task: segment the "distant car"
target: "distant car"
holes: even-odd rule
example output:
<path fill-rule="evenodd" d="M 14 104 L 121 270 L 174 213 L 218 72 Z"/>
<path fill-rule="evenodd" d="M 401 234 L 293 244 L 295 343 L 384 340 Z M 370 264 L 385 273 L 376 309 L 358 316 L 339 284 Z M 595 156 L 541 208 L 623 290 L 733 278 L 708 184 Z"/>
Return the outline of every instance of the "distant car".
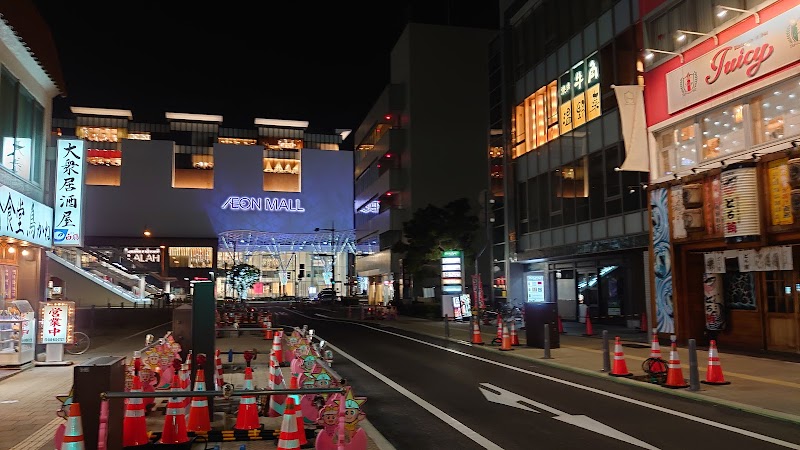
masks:
<path fill-rule="evenodd" d="M 317 296 L 317 299 L 322 302 L 333 302 L 337 300 L 338 296 L 336 292 L 333 288 L 325 288 L 320 290 Z"/>

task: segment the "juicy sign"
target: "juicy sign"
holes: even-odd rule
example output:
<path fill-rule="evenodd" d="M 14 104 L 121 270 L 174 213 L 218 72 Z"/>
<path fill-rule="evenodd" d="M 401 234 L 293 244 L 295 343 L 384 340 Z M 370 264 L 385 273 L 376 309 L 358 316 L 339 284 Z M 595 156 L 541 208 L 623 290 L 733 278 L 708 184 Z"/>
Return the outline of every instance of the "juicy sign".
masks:
<path fill-rule="evenodd" d="M 796 6 L 713 50 L 667 73 L 666 77 L 668 108 L 670 114 L 696 104 L 772 72 L 800 60 L 800 36 L 796 31 L 800 17 L 800 6 Z"/>

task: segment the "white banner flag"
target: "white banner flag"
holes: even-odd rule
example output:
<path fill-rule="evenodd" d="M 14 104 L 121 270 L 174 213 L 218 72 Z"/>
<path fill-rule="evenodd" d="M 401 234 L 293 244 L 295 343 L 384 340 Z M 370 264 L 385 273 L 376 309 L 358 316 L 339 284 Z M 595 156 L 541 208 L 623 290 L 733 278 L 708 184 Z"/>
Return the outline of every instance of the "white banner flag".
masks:
<path fill-rule="evenodd" d="M 633 171 L 650 172 L 649 161 L 648 139 L 646 125 L 643 94 L 643 85 L 627 85 L 625 86 L 613 86 L 618 103 L 623 137 L 626 153 L 626 157 L 619 169 L 625 171 Z"/>

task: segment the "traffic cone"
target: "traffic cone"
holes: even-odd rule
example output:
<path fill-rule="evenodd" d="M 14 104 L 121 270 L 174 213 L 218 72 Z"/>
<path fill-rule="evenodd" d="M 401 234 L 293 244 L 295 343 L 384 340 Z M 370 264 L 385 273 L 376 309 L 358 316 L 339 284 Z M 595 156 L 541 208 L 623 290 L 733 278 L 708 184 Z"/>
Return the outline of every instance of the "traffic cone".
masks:
<path fill-rule="evenodd" d="M 74 402 L 70 404 L 67 423 L 60 450 L 85 450 L 84 440 L 82 427 L 81 412 L 79 403 Z"/>
<path fill-rule="evenodd" d="M 611 372 L 610 371 L 609 375 L 619 377 L 623 377 L 632 376 L 632 373 L 628 372 L 626 361 L 624 356 L 622 347 L 620 337 L 617 336 L 615 341 L 614 354 L 614 359 Z"/>
<path fill-rule="evenodd" d="M 300 443 L 300 447 L 307 444 L 307 439 L 305 433 L 304 422 L 304 418 L 302 410 L 299 406 L 301 402 L 301 397 L 298 395 L 293 395 L 289 396 L 294 400 L 295 405 L 299 405 L 295 409 L 296 426 L 298 431 L 298 439 Z M 290 379 L 290 389 L 299 389 L 299 374 L 297 377 L 293 376 Z"/>
<path fill-rule="evenodd" d="M 725 380 L 722 371 L 715 340 L 710 340 L 709 355 L 707 370 L 706 380 L 700 382 L 705 384 L 716 385 L 726 385 L 731 383 Z"/>
<path fill-rule="evenodd" d="M 219 348 L 215 352 L 215 362 L 216 370 L 214 378 L 215 384 L 217 390 L 222 391 L 223 387 L 225 383 L 224 380 L 222 363 Z"/>
<path fill-rule="evenodd" d="M 667 378 L 664 386 L 670 388 L 684 388 L 689 386 L 684 379 L 677 350 L 676 339 L 676 335 L 671 335 L 671 348 L 668 366 Z"/>
<path fill-rule="evenodd" d="M 182 391 L 187 391 L 191 390 L 191 385 L 189 365 L 184 363 L 181 367 L 180 374 L 180 378 L 181 382 L 180 386 Z M 191 397 L 185 397 L 181 399 L 181 404 L 184 410 L 184 417 L 188 417 L 190 407 Z"/>
<path fill-rule="evenodd" d="M 652 337 L 650 358 L 655 359 L 650 365 L 650 371 L 654 373 L 661 373 L 666 371 L 666 368 L 662 362 L 659 362 L 663 359 L 661 353 L 657 330 L 654 327 L 652 330 Z"/>
<path fill-rule="evenodd" d="M 185 410 L 182 405 L 182 399 L 175 397 L 170 397 L 166 409 L 165 417 L 162 434 L 159 444 L 180 444 L 188 442 L 190 440 L 187 435 Z M 172 391 L 181 391 L 181 383 L 180 376 L 177 372 L 173 374 Z"/>
<path fill-rule="evenodd" d="M 583 336 L 592 336 L 594 335 L 591 321 L 588 308 L 587 308 L 585 316 L 585 333 L 583 333 Z"/>
<path fill-rule="evenodd" d="M 510 335 L 511 345 L 514 346 L 519 346 L 521 345 L 519 339 L 516 329 L 515 322 L 516 321 L 512 319 L 511 324 Z"/>
<path fill-rule="evenodd" d="M 265 328 L 264 333 L 264 340 L 270 340 L 274 339 L 274 333 L 271 328 L 272 328 L 272 323 L 271 321 L 268 317 L 267 319 L 264 323 Z"/>
<path fill-rule="evenodd" d="M 239 408 L 237 414 L 237 420 L 234 428 L 240 430 L 252 430 L 261 428 L 258 417 L 258 411 L 255 398 L 254 396 L 242 396 L 239 404 Z M 248 367 L 245 370 L 245 383 L 244 390 L 253 390 L 252 375 L 252 368 Z"/>
<path fill-rule="evenodd" d="M 282 376 L 277 358 L 273 355 L 270 356 L 270 373 L 268 386 L 270 390 L 281 389 L 285 389 L 285 385 Z M 286 395 L 269 395 L 268 417 L 280 417 L 284 412 L 286 399 Z"/>
<path fill-rule="evenodd" d="M 474 345 L 484 345 L 477 317 L 475 315 L 473 318 L 473 325 L 472 338 L 471 343 Z"/>
<path fill-rule="evenodd" d="M 502 329 L 502 342 L 500 350 L 503 351 L 508 351 L 513 350 L 512 346 L 511 345 L 511 338 L 509 332 L 508 327 L 504 325 Z"/>
<path fill-rule="evenodd" d="M 282 332 L 277 330 L 274 335 L 271 352 L 276 358 L 279 364 L 283 360 L 282 341 Z"/>
<path fill-rule="evenodd" d="M 497 316 L 497 327 L 496 340 L 502 342 L 503 334 L 503 326 L 502 317 L 499 313 Z"/>
<path fill-rule="evenodd" d="M 191 401 L 191 406 L 188 419 L 187 430 L 197 433 L 206 433 L 211 430 L 209 410 L 207 397 L 194 396 Z M 198 354 L 197 359 L 198 368 L 196 373 L 195 388 L 194 390 L 199 392 L 206 391 L 205 382 L 204 369 L 202 368 L 205 363 L 205 354 Z"/>
<path fill-rule="evenodd" d="M 146 427 L 145 406 L 142 398 L 125 398 L 125 413 L 123 421 L 123 447 L 131 446 L 144 445 L 149 443 L 149 438 Z M 133 377 L 132 386 L 130 392 L 135 393 L 142 392 L 142 384 L 137 370 Z"/>
<path fill-rule="evenodd" d="M 277 444 L 277 450 L 293 450 L 300 449 L 300 444 L 297 426 L 297 422 L 295 418 L 295 400 L 290 396 L 286 401 L 286 410 L 282 420 L 280 432 Z"/>
<path fill-rule="evenodd" d="M 557 316 L 557 320 L 558 332 L 561 334 L 566 334 L 565 330 L 564 329 L 563 323 L 560 315 Z"/>

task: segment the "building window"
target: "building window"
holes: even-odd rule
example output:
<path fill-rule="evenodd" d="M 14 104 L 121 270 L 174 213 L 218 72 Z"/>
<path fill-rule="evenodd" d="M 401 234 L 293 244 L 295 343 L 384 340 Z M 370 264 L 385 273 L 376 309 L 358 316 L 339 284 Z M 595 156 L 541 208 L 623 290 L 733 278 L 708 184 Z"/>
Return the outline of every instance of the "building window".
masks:
<path fill-rule="evenodd" d="M 214 183 L 213 172 L 214 165 L 213 148 L 209 147 L 203 147 L 175 145 L 173 177 L 172 188 L 214 189 Z"/>
<path fill-rule="evenodd" d="M 121 174 L 122 152 L 119 150 L 91 149 L 87 149 L 86 185 L 120 186 Z"/>
<path fill-rule="evenodd" d="M 169 247 L 169 267 L 174 268 L 212 268 L 213 250 L 211 247 Z"/>
<path fill-rule="evenodd" d="M 263 157 L 263 191 L 290 192 L 301 192 L 301 184 L 300 180 L 301 172 L 301 163 L 300 159 L 277 158 L 271 157 Z M 265 154 L 271 151 L 265 150 Z"/>
<path fill-rule="evenodd" d="M 2 156 L 0 160 L 2 167 L 22 178 L 37 183 L 41 182 L 41 170 L 44 147 L 44 109 L 4 66 L 0 72 L 0 132 L 2 136 Z"/>
<path fill-rule="evenodd" d="M 680 169 L 693 166 L 697 163 L 695 135 L 695 124 L 690 120 L 655 134 L 657 146 L 659 169 L 659 174 L 662 176 L 675 174 Z"/>
<path fill-rule="evenodd" d="M 778 85 L 751 100 L 749 109 L 753 129 L 752 134 L 754 145 L 762 144 L 781 139 L 787 136 L 795 136 L 800 134 L 800 85 L 794 78 L 792 81 Z"/>
<path fill-rule="evenodd" d="M 737 152 L 745 149 L 745 132 L 743 112 L 743 104 L 733 104 L 722 109 L 711 112 L 700 120 L 700 126 L 702 134 L 702 154 L 703 160 L 707 160 Z"/>

